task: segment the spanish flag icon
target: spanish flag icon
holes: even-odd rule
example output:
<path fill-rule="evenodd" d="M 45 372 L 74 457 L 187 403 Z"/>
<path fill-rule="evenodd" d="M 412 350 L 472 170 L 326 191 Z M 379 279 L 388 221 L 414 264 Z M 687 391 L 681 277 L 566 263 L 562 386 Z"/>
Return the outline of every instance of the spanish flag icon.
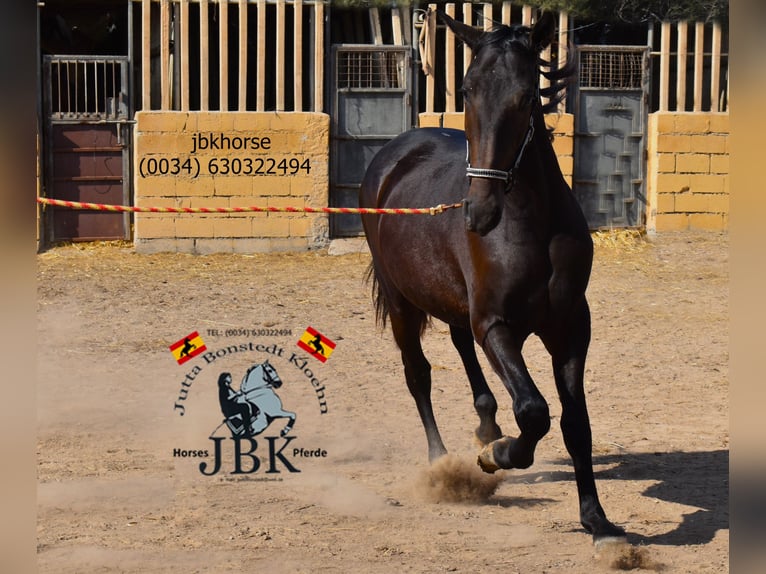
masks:
<path fill-rule="evenodd" d="M 174 357 L 177 361 L 179 365 L 183 364 L 189 360 L 205 351 L 206 347 L 202 339 L 197 331 L 194 331 L 182 339 L 176 342 L 172 345 L 169 348 Z"/>
<path fill-rule="evenodd" d="M 337 344 L 320 333 L 310 326 L 309 326 L 299 340 L 297 346 L 311 354 L 315 358 L 324 363 L 329 358 Z"/>

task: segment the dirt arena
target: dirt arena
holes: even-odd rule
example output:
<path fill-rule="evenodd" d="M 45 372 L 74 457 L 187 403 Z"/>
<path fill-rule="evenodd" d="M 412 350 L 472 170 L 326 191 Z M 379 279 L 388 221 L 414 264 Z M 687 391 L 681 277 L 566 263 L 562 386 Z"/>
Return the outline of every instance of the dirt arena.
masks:
<path fill-rule="evenodd" d="M 648 240 L 619 236 L 600 237 L 589 293 L 593 319 L 593 338 L 586 371 L 586 387 L 594 439 L 594 460 L 602 504 L 611 520 L 625 527 L 634 549 L 598 555 L 579 522 L 573 471 L 558 428 L 560 411 L 547 356 L 538 340 L 531 338 L 524 349 L 529 369 L 551 406 L 552 430 L 538 446 L 535 464 L 528 470 L 503 472 L 493 484 L 474 466 L 477 452 L 472 436 L 476 421 L 468 385 L 444 324 L 434 323 L 423 344 L 433 367 L 434 406 L 451 458 L 429 470 L 424 433 L 404 383 L 397 350 L 389 332 L 377 329 L 365 274 L 370 256 L 360 252 L 335 257 L 322 253 L 243 256 L 138 255 L 123 245 L 57 247 L 38 255 L 38 548 L 40 573 L 107 573 L 341 572 L 588 573 L 626 569 L 680 573 L 728 573 L 728 236 L 681 232 Z M 286 409 L 298 413 L 292 441 L 280 452 L 279 420 L 236 457 L 233 440 L 208 438 L 226 436 L 218 403 L 217 376 L 227 370 L 238 383 L 247 367 L 269 358 L 284 382 L 278 393 Z M 309 324 L 338 345 L 325 364 L 310 357 L 295 345 Z M 168 347 L 196 329 L 208 351 L 179 366 Z M 489 378 L 501 407 L 497 417 L 506 434 L 516 434 L 509 397 L 496 377 Z M 221 469 L 212 474 L 216 444 L 223 449 Z M 457 475 L 465 476 L 468 486 L 455 491 L 449 483 Z"/>

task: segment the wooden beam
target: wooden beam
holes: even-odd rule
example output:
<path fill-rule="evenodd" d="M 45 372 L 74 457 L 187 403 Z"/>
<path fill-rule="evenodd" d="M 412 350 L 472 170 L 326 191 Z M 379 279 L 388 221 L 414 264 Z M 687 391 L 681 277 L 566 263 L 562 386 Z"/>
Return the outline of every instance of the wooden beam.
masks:
<path fill-rule="evenodd" d="M 663 21 L 661 25 L 660 65 L 660 92 L 659 111 L 668 111 L 669 107 L 669 70 L 670 48 L 670 39 L 671 25 L 669 21 Z"/>
<path fill-rule="evenodd" d="M 436 32 L 436 12 L 437 4 L 429 4 L 429 12 L 426 17 L 430 20 L 424 23 L 428 35 L 426 43 L 427 52 L 431 52 L 435 50 Z M 426 112 L 431 114 L 434 110 L 435 82 L 435 62 L 431 60 L 431 72 L 426 78 Z M 431 59 L 432 57 L 430 53 L 427 57 Z"/>
<path fill-rule="evenodd" d="M 569 55 L 569 34 L 568 25 L 569 21 L 567 12 L 559 12 L 559 19 L 558 46 L 558 59 L 557 64 L 559 68 L 563 67 L 566 63 Z M 558 105 L 558 112 L 563 113 L 566 109 L 566 97 L 564 95 Z"/>
<path fill-rule="evenodd" d="M 190 107 L 189 54 L 189 0 L 181 0 L 180 9 L 180 36 L 179 40 L 180 44 L 181 85 L 180 87 L 181 91 L 180 98 L 181 104 L 180 109 L 183 111 L 188 111 Z"/>
<path fill-rule="evenodd" d="M 402 23 L 400 13 L 399 7 L 393 7 L 391 10 L 392 30 L 393 36 L 393 44 L 399 46 L 403 45 Z"/>
<path fill-rule="evenodd" d="M 524 5 L 522 8 L 522 25 L 527 26 L 532 26 L 532 7 L 528 5 Z"/>
<path fill-rule="evenodd" d="M 715 112 L 721 111 L 720 98 L 720 81 L 721 59 L 721 50 L 722 34 L 720 21 L 713 21 L 711 55 L 711 75 L 710 96 L 711 104 L 710 111 Z"/>
<path fill-rule="evenodd" d="M 293 75 L 293 87 L 294 111 L 303 111 L 303 57 L 303 0 L 294 0 L 293 11 L 294 64 Z"/>
<path fill-rule="evenodd" d="M 493 16 L 493 8 L 491 3 L 484 3 L 483 6 L 483 30 L 487 31 L 491 29 L 494 25 Z"/>
<path fill-rule="evenodd" d="M 314 112 L 320 112 L 324 111 L 324 63 L 325 59 L 324 46 L 324 4 L 320 2 L 314 5 L 315 17 L 315 36 L 314 52 L 315 56 L 314 87 Z"/>
<path fill-rule="evenodd" d="M 369 8 L 369 18 L 371 30 L 373 38 L 373 45 L 383 45 L 382 34 L 380 20 L 379 10 L 377 7 Z"/>
<path fill-rule="evenodd" d="M 502 15 L 501 20 L 502 24 L 509 26 L 511 24 L 512 16 L 512 2 L 505 0 L 502 4 Z"/>
<path fill-rule="evenodd" d="M 170 68 L 170 4 L 169 0 L 161 0 L 160 7 L 160 89 L 161 99 L 160 110 L 167 110 L 171 109 L 170 102 L 171 95 L 170 90 L 170 86 L 172 70 Z"/>
<path fill-rule="evenodd" d="M 677 41 L 677 64 L 676 97 L 676 111 L 685 111 L 686 93 L 687 52 L 688 42 L 688 21 L 679 21 L 677 27 L 678 36 Z"/>
<path fill-rule="evenodd" d="M 141 24 L 142 38 L 141 59 L 142 93 L 141 104 L 142 110 L 151 110 L 151 0 L 142 0 L 141 7 Z"/>
<path fill-rule="evenodd" d="M 209 110 L 209 15 L 208 0 L 200 0 L 200 107 L 203 112 Z"/>
<path fill-rule="evenodd" d="M 258 0 L 257 5 L 257 75 L 256 98 L 256 111 L 265 111 L 266 77 L 266 4 L 266 0 Z"/>
<path fill-rule="evenodd" d="M 238 0 L 238 34 L 239 48 L 238 65 L 239 69 L 238 78 L 238 111 L 246 111 L 247 107 L 247 50 L 248 28 L 247 0 Z"/>
<path fill-rule="evenodd" d="M 472 4 L 468 2 L 463 2 L 463 23 L 467 25 L 472 25 Z M 472 55 L 471 49 L 465 44 L 463 44 L 463 73 L 465 74 L 469 66 L 471 61 Z"/>
<path fill-rule="evenodd" d="M 445 112 L 456 112 L 456 88 L 455 65 L 455 35 L 448 29 L 446 33 L 445 60 L 446 83 L 445 106 Z M 455 18 L 455 3 L 449 3 L 445 5 L 445 12 L 449 17 Z"/>
<path fill-rule="evenodd" d="M 703 76 L 704 48 L 704 22 L 697 22 L 695 28 L 695 43 L 694 66 L 694 96 L 693 111 L 696 112 L 702 111 L 702 98 Z"/>
<path fill-rule="evenodd" d="M 219 111 L 228 111 L 228 0 L 218 0 L 219 8 Z"/>
<path fill-rule="evenodd" d="M 276 107 L 277 111 L 285 111 L 285 66 L 286 62 L 285 53 L 285 23 L 286 19 L 285 14 L 285 0 L 277 0 L 276 9 Z"/>

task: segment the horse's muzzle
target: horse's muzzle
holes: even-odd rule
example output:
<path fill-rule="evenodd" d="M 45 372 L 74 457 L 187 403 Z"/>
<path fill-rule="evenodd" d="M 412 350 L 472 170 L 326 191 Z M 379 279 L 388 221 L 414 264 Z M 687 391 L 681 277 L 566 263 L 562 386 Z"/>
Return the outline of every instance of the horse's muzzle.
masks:
<path fill-rule="evenodd" d="M 486 205 L 486 203 L 480 204 L 471 199 L 465 199 L 463 202 L 463 214 L 467 231 L 475 232 L 482 236 L 484 236 L 497 226 L 501 218 L 502 213 L 500 209 L 494 209 Z"/>

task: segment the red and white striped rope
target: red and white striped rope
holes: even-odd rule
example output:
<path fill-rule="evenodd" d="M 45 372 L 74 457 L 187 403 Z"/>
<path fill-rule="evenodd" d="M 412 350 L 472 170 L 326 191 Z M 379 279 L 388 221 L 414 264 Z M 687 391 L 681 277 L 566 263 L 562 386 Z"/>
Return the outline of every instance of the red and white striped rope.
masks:
<path fill-rule="evenodd" d="M 69 201 L 42 197 L 38 197 L 37 202 L 41 204 L 80 210 L 90 210 L 116 212 L 149 213 L 235 213 L 258 212 L 293 213 L 363 214 L 408 215 L 435 215 L 450 209 L 462 207 L 462 203 L 448 204 L 442 204 L 427 208 L 357 208 L 335 207 L 262 207 L 258 206 L 240 207 L 199 207 L 195 208 L 187 207 L 145 207 L 114 205 Z"/>

